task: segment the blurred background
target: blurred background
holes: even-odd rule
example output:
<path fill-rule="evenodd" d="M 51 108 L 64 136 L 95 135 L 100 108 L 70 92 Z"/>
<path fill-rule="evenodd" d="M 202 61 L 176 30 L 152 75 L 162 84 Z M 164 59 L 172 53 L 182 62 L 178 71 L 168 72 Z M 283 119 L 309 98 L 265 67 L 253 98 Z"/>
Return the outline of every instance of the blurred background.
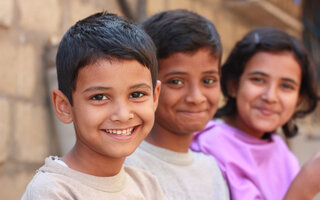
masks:
<path fill-rule="evenodd" d="M 74 135 L 72 125 L 66 125 L 59 122 L 52 111 L 50 95 L 51 90 L 57 87 L 55 68 L 55 55 L 59 41 L 68 28 L 77 21 L 91 14 L 103 10 L 117 14 L 138 22 L 155 13 L 164 10 L 182 8 L 197 12 L 211 20 L 216 26 L 222 40 L 224 60 L 237 40 L 241 39 L 244 35 L 253 28 L 263 26 L 274 26 L 286 31 L 299 38 L 306 46 L 315 63 L 318 67 L 315 73 L 319 74 L 320 44 L 320 0 L 314 0 L 71 0 L 0 0 L 0 7 L 0 200 L 20 199 L 29 181 L 48 155 L 62 155 L 70 149 L 74 142 Z M 300 126 L 300 134 L 286 142 L 302 164 L 316 152 L 320 150 L 320 138 L 319 109 L 318 111 L 303 120 L 297 122 Z"/>

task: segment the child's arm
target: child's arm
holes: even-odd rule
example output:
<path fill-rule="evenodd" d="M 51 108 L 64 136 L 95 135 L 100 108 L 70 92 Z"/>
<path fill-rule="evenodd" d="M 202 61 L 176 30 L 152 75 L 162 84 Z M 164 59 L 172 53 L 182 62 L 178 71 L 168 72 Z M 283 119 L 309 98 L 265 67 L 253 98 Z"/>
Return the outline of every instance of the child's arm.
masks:
<path fill-rule="evenodd" d="M 316 194 L 320 192 L 320 152 L 319 152 L 314 156 L 305 164 L 303 166 L 300 171 L 296 177 L 293 181 L 289 189 L 288 190 L 284 200 L 311 200 Z"/>

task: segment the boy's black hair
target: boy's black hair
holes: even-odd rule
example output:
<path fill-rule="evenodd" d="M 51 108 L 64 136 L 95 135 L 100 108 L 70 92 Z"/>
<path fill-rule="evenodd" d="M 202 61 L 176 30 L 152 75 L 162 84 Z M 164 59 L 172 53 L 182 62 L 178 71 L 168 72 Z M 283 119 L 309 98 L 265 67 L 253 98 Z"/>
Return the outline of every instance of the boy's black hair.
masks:
<path fill-rule="evenodd" d="M 72 106 L 72 93 L 75 89 L 76 85 L 77 76 L 79 69 L 95 62 L 101 59 L 114 60 L 112 59 L 136 60 L 141 64 L 149 69 L 151 73 L 153 85 L 153 88 L 155 88 L 157 77 L 157 68 L 156 50 L 153 42 L 147 34 L 135 24 L 128 21 L 123 18 L 116 15 L 104 12 L 100 12 L 92 15 L 84 19 L 79 21 L 68 30 L 63 37 L 60 43 L 57 54 L 56 59 L 58 82 L 59 89 L 67 96 Z"/>
<path fill-rule="evenodd" d="M 157 48 L 157 58 L 162 59 L 166 58 L 175 53 L 180 52 L 191 53 L 203 47 L 209 47 L 212 51 L 212 55 L 219 57 L 219 65 L 221 58 L 222 52 L 222 48 L 219 34 L 217 32 L 215 27 L 208 19 L 193 12 L 181 9 L 171 10 L 161 12 L 154 15 L 142 22 L 142 27 L 149 35 L 153 40 Z"/>
<path fill-rule="evenodd" d="M 293 124 L 292 119 L 305 116 L 307 114 L 315 110 L 319 98 L 317 92 L 316 71 L 306 51 L 296 38 L 278 29 L 270 27 L 263 27 L 255 29 L 247 34 L 243 39 L 236 43 L 236 44 L 225 63 L 222 67 L 221 86 L 222 91 L 226 100 L 226 104 L 218 110 L 215 117 L 230 116 L 237 113 L 236 99 L 231 96 L 229 91 L 228 84 L 237 85 L 247 63 L 253 56 L 259 52 L 272 52 L 274 53 L 287 51 L 292 52 L 296 60 L 299 64 L 302 72 L 301 83 L 301 87 L 299 93 L 301 97 L 301 101 L 293 116 L 282 128 L 286 137 L 291 137 L 297 134 L 297 126 Z"/>

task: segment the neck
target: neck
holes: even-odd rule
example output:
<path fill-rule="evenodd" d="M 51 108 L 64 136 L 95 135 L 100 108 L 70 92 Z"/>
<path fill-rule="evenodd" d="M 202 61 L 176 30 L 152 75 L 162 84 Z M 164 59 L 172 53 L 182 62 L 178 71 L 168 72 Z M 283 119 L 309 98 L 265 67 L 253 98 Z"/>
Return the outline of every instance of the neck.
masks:
<path fill-rule="evenodd" d="M 158 124 L 156 123 L 155 123 L 150 133 L 145 140 L 150 143 L 156 146 L 167 149 L 172 151 L 184 153 L 188 152 L 191 141 L 192 141 L 193 133 L 175 133 L 166 129 Z"/>
<path fill-rule="evenodd" d="M 76 142 L 76 143 L 72 150 L 62 157 L 62 160 L 71 168 L 77 171 L 95 176 L 104 177 L 114 176 L 119 173 L 122 167 L 125 158 L 111 158 L 93 151 L 86 146 Z"/>

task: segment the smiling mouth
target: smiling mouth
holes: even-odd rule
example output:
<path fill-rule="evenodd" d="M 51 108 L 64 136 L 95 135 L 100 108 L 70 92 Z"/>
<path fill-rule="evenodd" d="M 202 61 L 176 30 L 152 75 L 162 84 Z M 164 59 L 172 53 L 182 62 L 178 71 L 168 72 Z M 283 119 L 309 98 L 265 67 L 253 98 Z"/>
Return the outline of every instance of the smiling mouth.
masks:
<path fill-rule="evenodd" d="M 125 129 L 106 129 L 105 132 L 108 133 L 118 135 L 123 135 L 127 136 L 132 134 L 133 133 L 135 128 L 129 128 Z"/>
<path fill-rule="evenodd" d="M 269 109 L 259 108 L 259 110 L 262 114 L 267 115 L 272 115 L 276 113 L 275 111 Z"/>
<path fill-rule="evenodd" d="M 195 114 L 193 115 L 201 114 L 207 112 L 205 110 L 197 111 L 193 111 L 183 110 L 179 112 L 192 115 Z"/>

